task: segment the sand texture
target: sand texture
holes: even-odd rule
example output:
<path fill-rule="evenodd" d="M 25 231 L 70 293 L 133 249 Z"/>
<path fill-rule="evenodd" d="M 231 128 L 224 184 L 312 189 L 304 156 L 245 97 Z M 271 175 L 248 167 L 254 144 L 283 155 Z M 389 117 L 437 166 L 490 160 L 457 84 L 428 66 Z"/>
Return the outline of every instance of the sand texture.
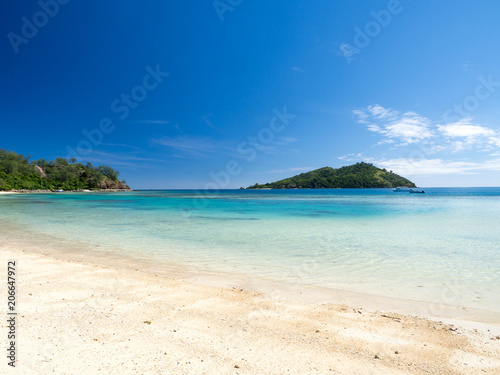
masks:
<path fill-rule="evenodd" d="M 495 331 L 498 326 L 492 325 L 490 331 L 474 331 L 472 322 L 468 330 L 416 317 L 332 304 L 311 304 L 271 299 L 254 291 L 201 285 L 194 282 L 144 273 L 140 270 L 110 267 L 90 263 L 57 259 L 51 256 L 22 251 L 15 246 L 2 244 L 0 248 L 4 272 L 8 258 L 18 260 L 19 343 L 17 368 L 21 374 L 385 374 L 500 374 L 500 342 Z M 1 373 L 13 373 L 4 358 L 0 362 Z M 1 336 L 5 344 L 7 331 Z"/>

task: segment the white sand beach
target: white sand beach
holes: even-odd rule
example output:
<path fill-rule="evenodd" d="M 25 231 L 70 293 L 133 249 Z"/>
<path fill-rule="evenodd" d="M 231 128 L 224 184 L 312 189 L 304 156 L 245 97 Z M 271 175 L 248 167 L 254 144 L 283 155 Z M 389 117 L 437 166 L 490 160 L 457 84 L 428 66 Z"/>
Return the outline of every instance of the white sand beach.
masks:
<path fill-rule="evenodd" d="M 354 306 L 306 303 L 283 299 L 275 300 L 257 292 L 236 287 L 223 288 L 144 272 L 140 269 L 99 265 L 88 257 L 78 256 L 71 260 L 33 252 L 19 244 L 2 243 L 0 249 L 4 266 L 10 258 L 17 260 L 18 303 L 21 313 L 18 319 L 19 341 L 17 368 L 24 374 L 317 374 L 500 374 L 500 325 L 463 322 L 454 326 L 413 316 L 364 309 Z M 5 357 L 0 367 L 7 368 Z"/>

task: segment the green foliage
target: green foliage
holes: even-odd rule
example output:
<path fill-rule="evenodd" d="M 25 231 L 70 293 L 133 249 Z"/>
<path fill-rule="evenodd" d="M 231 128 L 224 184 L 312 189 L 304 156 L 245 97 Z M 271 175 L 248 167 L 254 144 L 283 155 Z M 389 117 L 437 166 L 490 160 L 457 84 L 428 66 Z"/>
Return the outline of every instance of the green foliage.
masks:
<path fill-rule="evenodd" d="M 276 182 L 259 185 L 258 183 L 247 188 L 249 189 L 267 188 L 276 189 L 305 188 L 389 188 L 401 186 L 416 187 L 414 183 L 390 171 L 378 168 L 368 163 L 361 162 L 356 164 L 336 169 L 329 167 L 325 167 L 282 180 Z"/>
<path fill-rule="evenodd" d="M 0 149 L 0 190 L 29 190 L 46 189 L 50 190 L 54 189 L 73 190 L 85 189 L 116 188 L 129 188 L 125 184 L 118 179 L 119 172 L 108 166 L 93 167 L 91 163 L 77 163 L 75 159 L 68 160 L 63 158 L 58 158 L 54 161 L 47 161 L 44 159 L 30 161 L 30 156 L 20 155 L 14 152 Z"/>

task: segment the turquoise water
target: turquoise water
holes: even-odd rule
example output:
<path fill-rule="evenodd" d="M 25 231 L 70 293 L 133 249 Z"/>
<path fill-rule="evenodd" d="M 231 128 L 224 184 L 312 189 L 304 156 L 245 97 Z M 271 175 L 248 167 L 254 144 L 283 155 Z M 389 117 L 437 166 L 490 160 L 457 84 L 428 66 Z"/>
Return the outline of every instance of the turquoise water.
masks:
<path fill-rule="evenodd" d="M 61 240 L 83 244 L 100 251 L 131 256 L 140 259 L 175 262 L 194 269 L 258 276 L 268 279 L 334 288 L 500 312 L 500 188 L 430 188 L 423 194 L 395 193 L 388 189 L 263 190 L 257 191 L 235 190 L 207 193 L 192 191 L 139 191 L 128 193 L 61 193 L 0 196 L 0 222 L 3 228 L 23 228 L 31 233 L 49 234 Z"/>

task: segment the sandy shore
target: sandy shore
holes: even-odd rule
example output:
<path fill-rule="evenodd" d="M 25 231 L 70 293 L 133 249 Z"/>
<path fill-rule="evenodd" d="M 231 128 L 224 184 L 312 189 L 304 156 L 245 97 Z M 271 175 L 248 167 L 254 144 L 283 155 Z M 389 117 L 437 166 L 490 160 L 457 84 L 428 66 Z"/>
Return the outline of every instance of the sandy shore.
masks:
<path fill-rule="evenodd" d="M 23 374 L 319 374 L 500 374 L 500 330 L 498 325 L 476 324 L 469 321 L 468 328 L 452 326 L 416 317 L 332 304 L 311 304 L 271 299 L 253 291 L 230 287 L 226 288 L 203 285 L 193 282 L 145 273 L 138 270 L 92 264 L 86 261 L 72 261 L 57 259 L 52 256 L 28 252 L 17 245 L 0 244 L 3 265 L 11 258 L 18 261 L 18 301 L 21 314 L 18 318 L 19 343 L 17 368 Z M 7 360 L 4 355 L 0 367 L 8 369 Z M 3 342 L 5 347 L 7 329 L 4 324 Z"/>

